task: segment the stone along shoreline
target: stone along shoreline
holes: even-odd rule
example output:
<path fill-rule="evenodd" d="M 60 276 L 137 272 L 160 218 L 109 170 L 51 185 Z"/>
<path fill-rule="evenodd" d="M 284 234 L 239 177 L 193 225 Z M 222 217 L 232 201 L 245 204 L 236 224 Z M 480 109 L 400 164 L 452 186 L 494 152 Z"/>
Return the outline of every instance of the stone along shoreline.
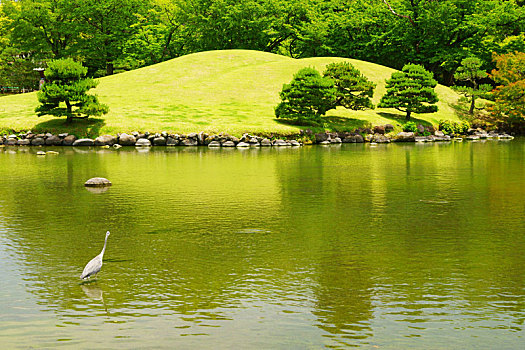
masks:
<path fill-rule="evenodd" d="M 402 142 L 435 142 L 455 140 L 459 141 L 468 140 L 473 141 L 483 139 L 514 139 L 510 135 L 493 131 L 487 132 L 481 129 L 470 129 L 466 135 L 445 135 L 442 131 L 436 130 L 431 133 L 427 131 L 422 135 L 414 132 L 386 133 L 385 127 L 375 127 L 374 130 L 370 129 L 355 130 L 357 132 L 340 132 L 312 133 L 308 131 L 302 131 L 296 139 L 287 139 L 275 137 L 270 138 L 247 134 L 239 138 L 234 136 L 223 133 L 212 135 L 203 132 L 184 134 L 138 132 L 99 136 L 95 139 L 85 138 L 78 138 L 74 135 L 64 133 L 56 135 L 49 133 L 36 134 L 31 132 L 0 136 L 0 145 L 11 146 L 72 146 L 76 147 L 99 146 L 111 146 L 115 147 L 126 146 L 146 147 L 157 146 L 196 146 L 219 147 L 260 147 L 301 146 L 305 144 L 319 144 L 323 145 L 343 143 L 379 143 Z"/>

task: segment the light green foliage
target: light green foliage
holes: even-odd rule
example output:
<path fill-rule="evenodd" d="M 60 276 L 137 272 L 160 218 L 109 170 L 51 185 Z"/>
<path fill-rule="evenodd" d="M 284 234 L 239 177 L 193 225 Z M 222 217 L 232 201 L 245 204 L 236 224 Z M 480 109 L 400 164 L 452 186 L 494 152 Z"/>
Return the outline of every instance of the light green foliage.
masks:
<path fill-rule="evenodd" d="M 38 92 L 38 100 L 42 104 L 35 109 L 38 116 L 49 115 L 60 117 L 65 116 L 70 123 L 74 118 L 86 118 L 90 116 L 100 116 L 107 113 L 109 109 L 106 105 L 100 104 L 96 96 L 87 94 L 87 91 L 96 87 L 97 83 L 92 78 L 85 78 L 87 71 L 81 64 L 70 59 L 61 59 L 50 61 L 45 72 L 46 82 L 41 91 Z"/>
<path fill-rule="evenodd" d="M 366 77 L 357 69 L 348 62 L 340 62 L 338 63 L 332 63 L 327 66 L 323 76 L 330 78 L 334 81 L 336 89 L 336 100 L 335 105 L 354 110 L 359 110 L 368 108 L 373 109 L 374 107 L 371 100 L 373 96 L 373 92 L 376 85 Z"/>
<path fill-rule="evenodd" d="M 288 84 L 284 84 L 280 95 L 281 101 L 275 109 L 275 114 L 277 118 L 287 119 L 302 123 L 312 122 L 319 123 L 328 110 L 335 108 L 336 94 L 336 90 L 332 79 L 321 76 L 317 70 L 313 68 L 303 68 L 296 73 L 292 81 Z"/>
<path fill-rule="evenodd" d="M 492 88 L 491 84 L 479 84 L 480 80 L 487 77 L 488 75 L 485 71 L 481 69 L 482 64 L 481 60 L 475 57 L 470 57 L 462 60 L 461 65 L 454 75 L 455 79 L 461 81 L 465 82 L 470 85 L 464 86 L 455 86 L 454 89 L 465 96 L 470 102 L 469 114 L 472 115 L 474 112 L 476 99 L 485 97 Z"/>
<path fill-rule="evenodd" d="M 406 132 L 412 132 L 416 133 L 418 130 L 417 125 L 416 123 L 412 121 L 409 121 L 404 124 L 403 125 L 403 131 Z"/>
<path fill-rule="evenodd" d="M 432 74 L 419 65 L 410 64 L 404 66 L 402 71 L 393 73 L 391 77 L 386 83 L 387 92 L 381 99 L 378 107 L 385 108 L 393 108 L 406 113 L 406 119 L 410 120 L 411 113 L 430 113 L 437 112 L 438 108 L 435 104 L 439 100 L 434 89 L 438 83 L 433 79 Z"/>
<path fill-rule="evenodd" d="M 443 131 L 443 133 L 448 135 L 465 134 L 471 126 L 469 122 L 468 121 L 464 121 L 460 122 L 448 120 L 440 120 L 439 123 L 439 130 Z"/>

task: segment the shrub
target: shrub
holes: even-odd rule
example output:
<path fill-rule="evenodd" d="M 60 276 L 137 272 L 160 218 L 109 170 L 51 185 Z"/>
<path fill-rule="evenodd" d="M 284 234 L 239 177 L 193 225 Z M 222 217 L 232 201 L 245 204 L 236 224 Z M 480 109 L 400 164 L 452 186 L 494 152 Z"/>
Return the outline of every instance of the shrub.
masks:
<path fill-rule="evenodd" d="M 464 121 L 460 123 L 454 121 L 446 120 L 441 120 L 439 123 L 439 130 L 440 130 L 445 134 L 449 135 L 460 134 L 465 134 L 471 126 L 469 122 L 465 121 Z"/>
<path fill-rule="evenodd" d="M 418 130 L 416 123 L 411 121 L 407 121 L 403 126 L 403 131 L 408 132 L 412 132 L 416 133 Z"/>

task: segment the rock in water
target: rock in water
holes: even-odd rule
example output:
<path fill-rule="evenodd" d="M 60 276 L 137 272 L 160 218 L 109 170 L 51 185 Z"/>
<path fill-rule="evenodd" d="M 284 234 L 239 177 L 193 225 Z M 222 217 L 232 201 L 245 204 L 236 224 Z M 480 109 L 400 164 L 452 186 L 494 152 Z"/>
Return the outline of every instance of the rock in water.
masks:
<path fill-rule="evenodd" d="M 96 177 L 90 179 L 85 182 L 84 186 L 89 187 L 102 187 L 111 186 L 112 184 L 108 179 L 100 177 Z"/>

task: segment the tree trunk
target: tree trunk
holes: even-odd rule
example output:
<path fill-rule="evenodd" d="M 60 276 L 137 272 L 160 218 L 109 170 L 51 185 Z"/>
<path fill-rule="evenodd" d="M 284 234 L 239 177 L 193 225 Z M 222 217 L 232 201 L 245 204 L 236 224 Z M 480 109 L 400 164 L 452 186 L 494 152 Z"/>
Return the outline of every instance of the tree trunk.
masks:
<path fill-rule="evenodd" d="M 72 111 L 72 107 L 70 101 L 66 100 L 65 103 L 67 107 L 67 112 L 68 112 L 67 116 L 66 123 L 71 123 L 73 120 Z"/>
<path fill-rule="evenodd" d="M 114 67 L 113 62 L 107 62 L 106 65 L 106 76 L 113 75 L 114 69 Z"/>
<path fill-rule="evenodd" d="M 474 78 L 473 84 L 474 86 L 471 98 L 471 105 L 469 110 L 469 114 L 472 115 L 473 115 L 475 107 L 475 96 L 476 92 L 478 89 L 478 84 L 476 80 Z"/>
<path fill-rule="evenodd" d="M 407 110 L 406 119 L 406 121 L 410 121 L 411 115 L 411 111 L 409 110 Z"/>

